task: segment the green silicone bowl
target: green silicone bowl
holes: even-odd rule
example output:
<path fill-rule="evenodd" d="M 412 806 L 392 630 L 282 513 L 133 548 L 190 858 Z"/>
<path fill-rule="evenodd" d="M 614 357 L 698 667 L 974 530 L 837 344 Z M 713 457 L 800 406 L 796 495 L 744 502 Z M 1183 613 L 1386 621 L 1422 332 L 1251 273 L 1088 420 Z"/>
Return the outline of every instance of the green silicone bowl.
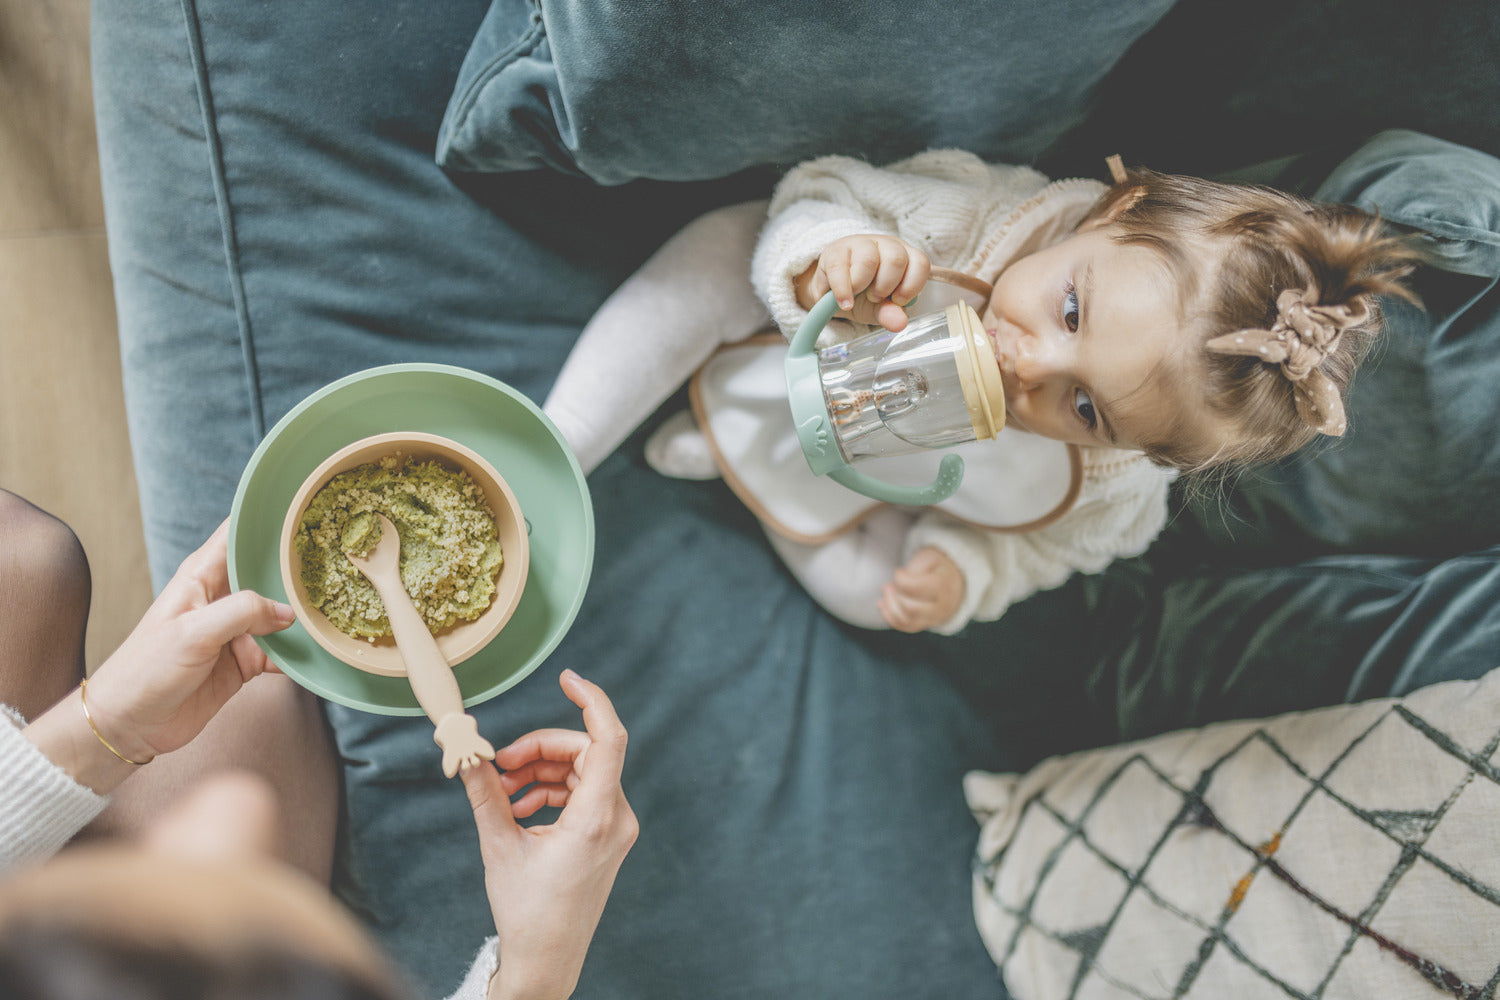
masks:
<path fill-rule="evenodd" d="M 594 544 L 593 512 L 583 472 L 556 428 L 530 400 L 502 382 L 463 368 L 430 364 L 399 364 L 357 372 L 312 393 L 280 420 L 256 449 L 242 475 L 231 510 L 228 549 L 229 580 L 233 589 L 250 589 L 282 601 L 287 599 L 280 574 L 279 539 L 287 509 L 305 478 L 329 455 L 351 442 L 379 433 L 417 431 L 451 438 L 479 454 L 504 475 L 525 514 L 530 546 L 530 569 L 522 598 L 502 631 L 480 651 L 453 668 L 467 706 L 486 701 L 520 682 L 550 654 L 575 620 L 591 574 Z M 419 716 L 423 714 L 405 677 L 382 677 L 353 668 L 325 652 L 299 622 L 285 630 L 256 640 L 283 672 L 319 696 L 346 706 L 378 714 Z"/>

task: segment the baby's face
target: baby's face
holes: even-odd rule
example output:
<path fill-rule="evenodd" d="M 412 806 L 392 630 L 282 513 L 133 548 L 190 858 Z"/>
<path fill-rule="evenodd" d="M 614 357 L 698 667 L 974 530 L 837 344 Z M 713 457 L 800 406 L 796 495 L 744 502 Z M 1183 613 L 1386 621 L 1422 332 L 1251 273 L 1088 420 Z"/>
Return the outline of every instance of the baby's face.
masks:
<path fill-rule="evenodd" d="M 1108 226 L 1078 233 L 1049 248 L 1015 262 L 1000 275 L 982 319 L 1000 363 L 1010 425 L 1064 442 L 1130 448 L 1161 439 L 1173 425 L 1207 429 L 1208 412 L 1202 401 L 1178 390 L 1185 336 L 1177 285 L 1161 256 L 1148 248 L 1114 243 Z"/>

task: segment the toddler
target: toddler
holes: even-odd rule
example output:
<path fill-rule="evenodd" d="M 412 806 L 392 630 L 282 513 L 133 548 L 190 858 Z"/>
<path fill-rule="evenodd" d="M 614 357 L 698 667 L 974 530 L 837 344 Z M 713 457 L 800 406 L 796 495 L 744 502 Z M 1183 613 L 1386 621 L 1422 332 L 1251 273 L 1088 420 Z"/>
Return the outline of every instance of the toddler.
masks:
<path fill-rule="evenodd" d="M 545 406 L 588 469 L 595 465 L 719 347 L 763 328 L 768 315 L 789 336 L 824 292 L 835 292 L 846 337 L 876 324 L 898 331 L 935 264 L 993 283 L 981 317 L 998 359 L 1006 392 L 1006 435 L 1032 434 L 1074 446 L 1083 472 L 1076 498 L 1063 515 L 1025 533 L 988 530 L 938 510 L 882 509 L 833 541 L 813 546 L 767 531 L 775 548 L 808 591 L 831 612 L 856 625 L 953 634 L 973 619 L 992 620 L 1025 596 L 1145 550 L 1166 523 L 1168 484 L 1177 473 L 1237 468 L 1289 455 L 1319 436 L 1345 433 L 1343 395 L 1380 322 L 1376 295 L 1415 298 L 1402 282 L 1421 257 L 1415 243 L 1353 207 L 1315 204 L 1276 190 L 1126 169 L 1112 157 L 1113 185 L 1075 178 L 1050 183 L 1030 167 L 990 165 L 963 151 L 930 151 L 884 168 L 836 155 L 807 162 L 786 175 L 770 200 L 712 212 L 686 227 L 613 294 L 582 334 Z M 647 459 L 661 472 L 690 479 L 714 476 L 712 452 L 687 414 L 678 414 L 647 441 Z"/>

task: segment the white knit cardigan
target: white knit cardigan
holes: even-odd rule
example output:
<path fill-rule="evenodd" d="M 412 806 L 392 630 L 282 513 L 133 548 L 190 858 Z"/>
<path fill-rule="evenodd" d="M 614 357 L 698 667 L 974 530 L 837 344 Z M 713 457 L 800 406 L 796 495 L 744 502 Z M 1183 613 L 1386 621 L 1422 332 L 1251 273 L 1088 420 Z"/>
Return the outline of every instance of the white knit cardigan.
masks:
<path fill-rule="evenodd" d="M 951 267 L 992 283 L 1010 262 L 1055 243 L 1072 232 L 1105 188 L 1095 180 L 1071 179 L 1052 182 L 1028 167 L 989 164 L 968 152 L 938 149 L 880 168 L 852 158 L 831 156 L 810 161 L 789 172 L 776 189 L 752 262 L 753 286 L 785 334 L 794 333 L 807 313 L 797 303 L 793 282 L 832 241 L 855 234 L 891 234 L 924 251 L 934 265 Z M 967 590 L 959 610 L 934 631 L 951 635 L 972 620 L 995 620 L 1012 604 L 1040 590 L 1058 586 L 1075 572 L 1099 572 L 1115 559 L 1141 554 L 1166 525 L 1168 487 L 1175 474 L 1148 461 L 1140 451 L 1084 446 L 1082 491 L 1074 507 L 1052 525 L 1020 535 L 973 528 L 934 510 L 921 515 L 906 538 L 904 556 L 931 545 L 951 557 L 964 574 Z"/>

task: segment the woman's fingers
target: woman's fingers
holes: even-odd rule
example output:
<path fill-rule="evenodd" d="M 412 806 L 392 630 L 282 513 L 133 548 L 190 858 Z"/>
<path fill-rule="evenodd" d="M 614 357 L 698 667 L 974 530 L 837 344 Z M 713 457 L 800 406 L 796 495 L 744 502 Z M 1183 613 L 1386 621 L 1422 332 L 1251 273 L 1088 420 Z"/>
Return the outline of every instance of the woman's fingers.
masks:
<path fill-rule="evenodd" d="M 232 639 L 229 644 L 229 649 L 235 661 L 242 679 L 247 680 L 264 673 L 279 671 L 249 633 L 244 633 Z"/>
<path fill-rule="evenodd" d="M 244 589 L 226 596 L 186 614 L 184 622 L 188 647 L 204 656 L 242 634 L 263 635 L 279 631 L 290 625 L 294 618 L 292 607 Z"/>
<path fill-rule="evenodd" d="M 168 587 L 181 586 L 185 589 L 184 597 L 194 605 L 202 605 L 221 598 L 229 592 L 227 565 L 227 541 L 229 522 L 227 517 L 200 547 L 184 559 Z"/>
<path fill-rule="evenodd" d="M 223 564 L 227 565 L 227 543 L 229 519 L 225 518 L 200 546 L 184 559 L 179 568 L 179 572 L 197 574 L 205 571 L 212 572 L 216 566 Z"/>
<path fill-rule="evenodd" d="M 589 765 L 586 775 L 586 781 L 618 787 L 622 774 L 628 738 L 627 731 L 618 716 L 610 699 L 599 686 L 583 678 L 571 669 L 562 671 L 559 681 L 564 693 L 581 709 L 589 740 Z"/>
<path fill-rule="evenodd" d="M 574 730 L 544 729 L 528 733 L 507 746 L 496 751 L 495 762 L 510 772 L 534 760 L 564 761 L 570 764 L 589 747 L 590 741 L 588 734 Z"/>
<path fill-rule="evenodd" d="M 628 740 L 627 732 L 608 697 L 601 688 L 568 669 L 558 678 L 564 692 L 581 709 L 590 744 L 587 753 L 587 762 L 579 761 L 578 770 L 580 779 L 573 789 L 564 820 L 614 834 L 622 834 L 629 843 L 634 841 L 635 819 L 620 785 Z"/>
<path fill-rule="evenodd" d="M 534 783 L 551 784 L 570 787 L 578 781 L 576 772 L 571 763 L 547 761 L 534 761 L 521 767 L 503 772 L 501 776 L 503 784 L 508 795 L 514 795 L 525 787 Z"/>
<path fill-rule="evenodd" d="M 564 786 L 554 785 L 535 785 L 511 805 L 512 813 L 516 819 L 526 819 L 545 807 L 566 808 L 572 791 Z"/>
<path fill-rule="evenodd" d="M 480 835 L 481 848 L 486 851 L 491 850 L 491 838 L 484 835 L 515 829 L 515 820 L 508 794 L 505 789 L 499 772 L 492 764 L 485 762 L 473 767 L 460 769 L 460 775 L 466 791 Z"/>
<path fill-rule="evenodd" d="M 497 776 L 494 790 L 508 797 L 520 793 L 522 797 L 510 804 L 511 819 L 528 817 L 547 805 L 570 810 L 564 814 L 612 830 L 624 829 L 633 823 L 633 816 L 619 786 L 628 735 L 607 695 L 599 687 L 567 669 L 558 679 L 564 692 L 582 711 L 586 731 L 547 729 L 531 732 L 496 752 L 495 763 L 505 771 Z M 466 776 L 466 788 L 473 781 Z"/>

